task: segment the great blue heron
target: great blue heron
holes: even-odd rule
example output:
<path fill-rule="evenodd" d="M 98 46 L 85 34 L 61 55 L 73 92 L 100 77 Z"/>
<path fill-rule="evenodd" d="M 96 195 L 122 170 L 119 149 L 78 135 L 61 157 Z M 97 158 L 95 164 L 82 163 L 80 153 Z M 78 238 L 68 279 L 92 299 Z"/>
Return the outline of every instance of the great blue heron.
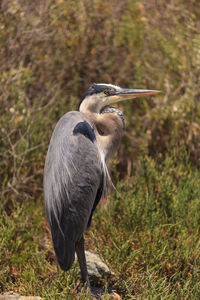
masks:
<path fill-rule="evenodd" d="M 109 84 L 92 84 L 82 98 L 79 110 L 66 113 L 58 122 L 53 133 L 49 146 L 46 159 L 44 173 L 44 195 L 46 211 L 51 230 L 54 248 L 60 267 L 64 270 L 69 270 L 74 262 L 76 251 L 78 259 L 83 283 L 90 287 L 84 250 L 84 240 L 83 236 L 84 232 L 89 226 L 95 209 L 101 197 L 105 184 L 105 180 L 107 173 L 106 163 L 116 150 L 120 144 L 124 128 L 124 118 L 122 113 L 119 109 L 108 106 L 117 102 L 138 97 L 157 94 L 159 91 L 151 90 L 145 90 L 123 89 L 117 86 Z"/>

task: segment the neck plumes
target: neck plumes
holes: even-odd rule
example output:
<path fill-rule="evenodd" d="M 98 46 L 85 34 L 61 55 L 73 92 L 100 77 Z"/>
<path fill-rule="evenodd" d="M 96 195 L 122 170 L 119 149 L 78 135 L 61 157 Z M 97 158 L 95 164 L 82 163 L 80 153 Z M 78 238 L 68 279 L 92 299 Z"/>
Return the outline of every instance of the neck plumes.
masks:
<path fill-rule="evenodd" d="M 101 109 L 100 113 L 95 112 L 87 109 L 87 110 L 82 111 L 89 119 L 95 131 L 96 139 L 97 137 L 97 142 L 100 153 L 104 157 L 105 161 L 106 161 L 112 157 L 114 153 L 118 148 L 120 144 L 123 135 L 124 123 L 123 115 L 119 109 L 114 108 L 107 106 L 105 108 Z"/>

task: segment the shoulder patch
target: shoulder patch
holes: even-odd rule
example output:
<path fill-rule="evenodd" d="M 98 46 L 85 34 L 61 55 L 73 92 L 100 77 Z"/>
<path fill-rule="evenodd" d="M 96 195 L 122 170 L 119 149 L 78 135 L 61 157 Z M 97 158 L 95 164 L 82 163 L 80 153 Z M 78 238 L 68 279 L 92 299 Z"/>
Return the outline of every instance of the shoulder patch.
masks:
<path fill-rule="evenodd" d="M 82 121 L 84 122 L 79 122 L 74 128 L 73 133 L 74 135 L 81 134 L 88 138 L 89 139 L 93 142 L 96 140 L 96 136 L 95 135 L 94 130 L 91 126 L 87 121 Z"/>

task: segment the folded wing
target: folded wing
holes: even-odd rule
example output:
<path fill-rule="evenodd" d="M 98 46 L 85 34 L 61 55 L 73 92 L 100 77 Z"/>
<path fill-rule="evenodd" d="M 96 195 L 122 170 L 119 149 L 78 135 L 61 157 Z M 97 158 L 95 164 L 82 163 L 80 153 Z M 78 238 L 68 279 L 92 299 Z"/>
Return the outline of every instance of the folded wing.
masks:
<path fill-rule="evenodd" d="M 80 239 L 91 220 L 91 217 L 97 202 L 96 198 L 100 198 L 99 194 L 103 187 L 101 161 L 97 146 L 94 132 L 86 116 L 79 112 L 69 112 L 63 116 L 57 124 L 52 136 L 46 158 L 44 174 L 44 196 L 47 215 L 51 230 L 54 247 L 59 264 L 63 270 L 68 270 L 71 266 L 74 260 L 75 250 L 75 243 Z"/>

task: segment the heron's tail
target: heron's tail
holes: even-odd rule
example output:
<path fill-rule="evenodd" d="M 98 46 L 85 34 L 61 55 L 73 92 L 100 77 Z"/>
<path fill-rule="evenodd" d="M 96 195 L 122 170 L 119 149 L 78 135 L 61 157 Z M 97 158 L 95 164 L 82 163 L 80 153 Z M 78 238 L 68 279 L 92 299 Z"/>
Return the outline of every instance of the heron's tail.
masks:
<path fill-rule="evenodd" d="M 71 240 L 65 239 L 64 235 L 63 234 L 58 227 L 58 230 L 54 231 L 52 231 L 52 236 L 54 248 L 58 262 L 62 270 L 66 271 L 70 269 L 74 261 L 75 257 L 75 242 Z"/>

